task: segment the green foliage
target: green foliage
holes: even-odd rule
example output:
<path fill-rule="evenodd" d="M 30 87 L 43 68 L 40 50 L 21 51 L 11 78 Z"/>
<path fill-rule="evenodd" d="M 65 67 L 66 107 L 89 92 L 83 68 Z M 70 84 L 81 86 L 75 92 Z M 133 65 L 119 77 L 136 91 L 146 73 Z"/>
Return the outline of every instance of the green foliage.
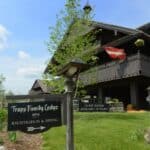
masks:
<path fill-rule="evenodd" d="M 4 138 L 0 137 L 0 145 L 3 145 L 4 143 L 3 139 Z"/>
<path fill-rule="evenodd" d="M 48 44 L 48 49 L 53 56 L 55 60 L 61 67 L 65 64 L 70 61 L 75 57 L 80 58 L 82 53 L 87 50 L 92 46 L 94 39 L 94 35 L 92 35 L 89 31 L 93 30 L 92 29 L 90 25 L 91 25 L 91 17 L 89 17 L 85 19 L 83 11 L 80 8 L 80 1 L 78 0 L 67 0 L 65 5 L 65 9 L 61 12 L 61 14 L 57 16 L 56 26 L 52 28 L 51 29 L 50 38 Z M 88 61 L 91 57 L 91 53 L 88 54 L 84 55 L 83 54 L 82 58 L 84 61 Z M 54 64 L 49 68 L 53 69 L 50 71 L 56 71 L 55 67 L 58 67 L 58 65 L 55 66 Z"/>
<path fill-rule="evenodd" d="M 7 111 L 4 109 L 0 109 L 0 131 L 2 131 L 5 126 L 5 125 L 7 118 Z"/>
<path fill-rule="evenodd" d="M 150 145 L 145 143 L 143 136 L 144 136 L 143 131 L 146 127 L 150 126 L 150 121 L 148 120 L 150 116 L 150 113 L 138 113 L 133 114 L 125 113 L 96 113 L 92 112 L 94 113 L 75 113 L 74 130 L 75 131 L 74 135 L 75 149 L 78 150 L 148 150 L 150 149 Z M 65 150 L 65 134 L 66 130 L 64 126 L 57 128 L 53 128 L 43 134 L 43 150 Z"/>
<path fill-rule="evenodd" d="M 137 128 L 139 129 L 136 129 L 132 131 L 131 132 L 129 138 L 129 140 L 136 141 L 137 141 L 143 138 L 144 133 L 144 129 L 142 128 L 143 129 Z"/>
<path fill-rule="evenodd" d="M 113 99 L 110 99 L 106 102 L 109 104 L 111 104 L 120 103 L 119 99 L 115 98 L 111 98 Z"/>
<path fill-rule="evenodd" d="M 5 81 L 5 77 L 1 74 L 0 75 L 0 91 L 4 90 L 3 87 L 3 82 Z"/>
<path fill-rule="evenodd" d="M 50 87 L 52 93 L 57 94 L 62 93 L 64 90 L 64 83 L 65 81 L 63 77 L 57 78 L 53 76 L 50 77 L 50 80 L 48 80 L 48 78 L 48 76 L 43 77 L 46 79 L 47 79 L 47 80 L 44 80 L 46 85 L 49 87 Z"/>
<path fill-rule="evenodd" d="M 10 90 L 5 94 L 11 96 L 15 94 Z"/>
<path fill-rule="evenodd" d="M 74 98 L 78 97 L 82 97 L 86 95 L 87 92 L 86 91 L 84 88 L 84 84 L 80 81 L 82 80 L 77 80 L 76 84 L 76 88 L 74 96 Z M 78 90 L 78 88 L 79 88 L 79 89 Z"/>
<path fill-rule="evenodd" d="M 7 111 L 4 109 L 0 109 L 0 120 L 2 121 L 6 121 L 7 115 Z"/>
<path fill-rule="evenodd" d="M 0 78 L 0 83 L 2 83 L 5 79 L 5 78 L 1 73 Z"/>
<path fill-rule="evenodd" d="M 5 91 L 3 85 L 3 83 L 5 80 L 4 76 L 1 74 L 0 77 L 0 105 L 3 106 L 4 105 L 5 95 Z"/>
<path fill-rule="evenodd" d="M 53 54 L 55 53 L 53 52 L 57 49 L 61 42 L 68 29 L 70 25 L 76 17 L 77 19 L 79 14 L 79 0 L 67 0 L 65 6 L 65 8 L 64 9 L 60 11 L 59 15 L 55 16 L 57 17 L 56 24 L 54 27 L 50 27 L 50 39 L 48 43 L 48 50 Z"/>
<path fill-rule="evenodd" d="M 85 14 L 81 8 L 80 7 L 80 0 L 66 0 L 65 8 L 60 13 L 57 17 L 56 23 L 55 27 L 50 27 L 50 35 L 48 43 L 47 43 L 50 54 L 53 55 L 53 61 L 55 61 L 55 63 L 49 64 L 49 72 L 51 75 L 49 79 L 51 80 L 46 82 L 48 83 L 47 84 L 55 89 L 53 93 L 58 93 L 64 91 L 64 80 L 65 79 L 61 78 L 58 80 L 54 79 L 57 73 L 58 69 L 62 68 L 64 65 L 75 58 L 80 58 L 84 61 L 87 62 L 92 59 L 91 56 L 95 54 L 94 53 L 91 49 L 93 49 L 93 41 L 95 41 L 95 37 L 94 32 L 90 32 L 94 29 L 91 26 L 91 22 L 92 18 L 91 14 Z M 85 93 L 82 89 L 81 94 Z"/>
<path fill-rule="evenodd" d="M 10 132 L 8 133 L 9 139 L 11 142 L 16 142 L 17 138 L 17 133 L 15 132 Z"/>

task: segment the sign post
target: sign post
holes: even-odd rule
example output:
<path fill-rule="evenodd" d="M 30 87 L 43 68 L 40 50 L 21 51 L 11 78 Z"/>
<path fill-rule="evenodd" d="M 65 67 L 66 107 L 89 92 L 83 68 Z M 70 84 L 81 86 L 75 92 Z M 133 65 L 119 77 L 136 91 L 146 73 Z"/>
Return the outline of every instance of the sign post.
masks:
<path fill-rule="evenodd" d="M 73 78 L 67 78 L 66 80 L 67 92 L 66 90 L 67 98 L 67 108 L 66 106 L 67 110 L 67 118 L 66 122 L 67 120 L 67 125 L 66 138 L 66 142 L 67 150 L 74 150 L 74 128 L 73 124 L 74 126 L 73 122 L 74 118 L 73 120 L 73 111 L 72 96 L 74 83 L 72 79 Z"/>
<path fill-rule="evenodd" d="M 29 102 L 11 103 L 8 104 L 8 131 L 14 131 L 19 130 L 23 132 L 32 134 L 36 133 L 40 133 L 45 131 L 52 127 L 61 126 L 62 124 L 62 120 L 61 113 L 62 109 L 61 104 L 61 99 L 57 97 L 56 96 L 57 100 L 53 99 L 51 99 L 48 101 L 41 101 Z M 18 96 L 14 96 L 13 98 L 14 98 Z"/>

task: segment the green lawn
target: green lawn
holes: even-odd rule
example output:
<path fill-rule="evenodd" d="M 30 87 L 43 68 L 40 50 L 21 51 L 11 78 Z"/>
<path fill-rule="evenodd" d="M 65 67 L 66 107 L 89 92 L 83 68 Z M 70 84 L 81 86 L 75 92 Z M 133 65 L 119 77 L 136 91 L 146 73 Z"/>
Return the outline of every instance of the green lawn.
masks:
<path fill-rule="evenodd" d="M 150 150 L 150 144 L 148 144 L 144 141 L 143 134 L 145 128 L 150 127 L 150 113 L 96 113 L 75 113 L 74 129 L 75 131 L 75 150 Z M 65 138 L 66 140 L 65 134 L 66 130 L 64 125 L 63 127 L 53 128 L 43 134 L 43 150 L 65 150 Z"/>

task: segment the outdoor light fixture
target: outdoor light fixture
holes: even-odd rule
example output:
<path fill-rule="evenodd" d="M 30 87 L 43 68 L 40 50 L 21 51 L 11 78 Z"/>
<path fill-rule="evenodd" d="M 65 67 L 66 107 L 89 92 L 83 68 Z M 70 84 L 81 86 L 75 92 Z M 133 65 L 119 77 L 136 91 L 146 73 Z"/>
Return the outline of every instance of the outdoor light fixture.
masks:
<path fill-rule="evenodd" d="M 73 77 L 81 71 L 82 71 L 87 68 L 88 68 L 88 65 L 85 63 L 80 59 L 75 59 L 73 60 L 68 63 L 63 67 L 59 70 L 58 70 L 57 74 L 58 76 L 63 75 L 66 79 L 66 83 L 65 81 L 66 87 L 66 103 L 67 101 L 66 105 L 67 115 L 66 123 L 67 127 L 66 132 L 66 149 L 69 150 L 74 150 L 74 139 L 73 122 L 73 108 L 72 99 L 72 95 L 75 85 L 74 80 L 73 82 Z"/>
<path fill-rule="evenodd" d="M 144 46 L 145 43 L 143 39 L 137 39 L 134 43 L 135 45 L 138 49 L 138 53 L 140 53 L 140 49 Z"/>
<path fill-rule="evenodd" d="M 92 11 L 92 7 L 90 6 L 88 0 L 87 3 L 83 8 L 84 12 L 87 14 L 88 14 Z"/>
<path fill-rule="evenodd" d="M 78 68 L 74 66 L 73 66 L 71 67 L 70 67 L 66 74 L 67 76 L 71 76 L 75 74 L 78 70 Z"/>
<path fill-rule="evenodd" d="M 59 75 L 57 76 L 62 75 L 66 77 L 71 77 L 78 73 L 78 72 L 82 70 L 83 72 L 83 70 L 88 68 L 88 65 L 80 59 L 78 58 L 76 59 L 74 59 L 68 63 L 63 67 L 59 70 L 58 69 L 57 75 Z"/>
<path fill-rule="evenodd" d="M 143 47 L 144 45 L 144 40 L 142 39 L 138 39 L 133 43 L 137 46 L 135 47 Z"/>

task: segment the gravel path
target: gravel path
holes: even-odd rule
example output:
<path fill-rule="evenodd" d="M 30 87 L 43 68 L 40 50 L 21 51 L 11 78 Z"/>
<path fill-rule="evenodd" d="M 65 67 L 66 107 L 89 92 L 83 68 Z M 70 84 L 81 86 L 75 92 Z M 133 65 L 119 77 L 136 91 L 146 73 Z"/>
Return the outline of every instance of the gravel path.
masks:
<path fill-rule="evenodd" d="M 17 132 L 17 141 L 14 143 L 10 142 L 8 139 L 8 133 L 6 132 L 0 132 L 0 136 L 3 140 L 4 141 L 4 145 L 6 148 L 6 150 L 41 150 L 42 144 L 42 138 L 41 134 L 27 134 L 19 132 Z"/>

